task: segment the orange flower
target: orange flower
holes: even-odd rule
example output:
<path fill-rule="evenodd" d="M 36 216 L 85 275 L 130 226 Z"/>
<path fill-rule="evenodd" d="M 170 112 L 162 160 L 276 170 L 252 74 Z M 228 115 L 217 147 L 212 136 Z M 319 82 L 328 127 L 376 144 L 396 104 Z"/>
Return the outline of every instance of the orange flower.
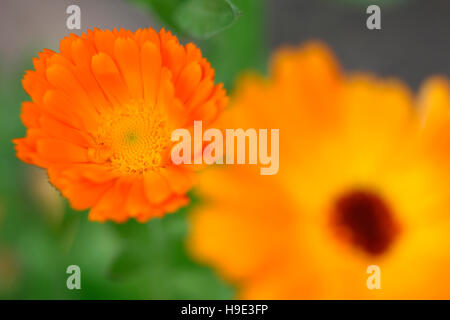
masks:
<path fill-rule="evenodd" d="M 59 53 L 44 49 L 34 61 L 35 71 L 27 71 L 22 84 L 33 101 L 23 103 L 21 118 L 28 130 L 25 138 L 15 140 L 17 155 L 21 160 L 47 169 L 51 183 L 67 197 L 74 208 L 80 210 L 91 208 L 89 219 L 96 221 L 112 220 L 120 223 L 132 217 L 142 222 L 175 210 L 188 202 L 186 192 L 193 185 L 192 168 L 185 166 L 176 166 L 170 162 L 171 132 L 177 128 L 192 128 L 194 120 L 202 120 L 206 127 L 216 119 L 227 103 L 227 98 L 221 84 L 214 86 L 214 71 L 196 46 L 192 42 L 183 47 L 172 34 L 162 29 L 159 33 L 150 28 L 133 32 L 125 30 L 104 31 L 96 29 L 78 36 L 72 34 L 61 41 Z"/>
<path fill-rule="evenodd" d="M 269 80 L 253 76 L 245 77 L 238 86 L 230 116 L 242 128 L 280 128 L 280 170 L 276 176 L 261 176 L 254 166 L 238 166 L 208 170 L 201 177 L 200 192 L 208 200 L 192 216 L 190 248 L 198 259 L 215 267 L 225 277 L 237 285 L 240 299 L 295 299 L 450 298 L 450 147 L 450 86 L 444 79 L 434 78 L 426 83 L 419 99 L 415 100 L 403 84 L 394 80 L 383 80 L 367 75 L 342 76 L 333 57 L 323 45 L 312 43 L 300 49 L 284 49 L 276 54 Z M 378 266 L 381 289 L 369 289 L 367 268 L 372 265 Z"/>

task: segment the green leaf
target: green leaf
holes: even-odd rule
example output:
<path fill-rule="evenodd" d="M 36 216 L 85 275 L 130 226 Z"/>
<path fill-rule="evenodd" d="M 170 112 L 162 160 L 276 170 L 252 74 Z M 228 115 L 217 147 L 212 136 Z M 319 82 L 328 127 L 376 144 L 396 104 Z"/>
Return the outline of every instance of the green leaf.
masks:
<path fill-rule="evenodd" d="M 206 39 L 224 30 L 233 24 L 237 20 L 241 13 L 237 7 L 228 0 L 188 0 L 181 3 L 175 10 L 173 14 L 173 19 L 176 25 L 185 33 L 192 37 L 200 39 Z"/>
<path fill-rule="evenodd" d="M 180 31 L 176 25 L 173 19 L 173 13 L 178 6 L 187 1 L 188 0 L 132 0 L 132 2 L 138 3 L 148 8 L 150 8 L 153 13 L 165 24 L 173 31 Z"/>
<path fill-rule="evenodd" d="M 147 7 L 171 30 L 196 39 L 206 39 L 228 28 L 237 20 L 241 13 L 239 9 L 229 0 L 131 0 Z"/>

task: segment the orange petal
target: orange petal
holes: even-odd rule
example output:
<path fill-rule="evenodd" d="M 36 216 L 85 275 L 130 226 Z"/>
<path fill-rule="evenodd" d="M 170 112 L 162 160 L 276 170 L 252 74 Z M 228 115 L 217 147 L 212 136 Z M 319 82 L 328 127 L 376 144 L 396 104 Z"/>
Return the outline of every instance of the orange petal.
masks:
<path fill-rule="evenodd" d="M 159 48 L 156 47 L 156 45 L 150 42 L 145 42 L 141 50 L 141 54 L 142 76 L 144 88 L 144 96 L 145 100 L 149 102 L 151 106 L 155 105 L 158 91 L 159 87 L 159 83 L 161 68 L 161 56 Z"/>
<path fill-rule="evenodd" d="M 101 87 L 111 101 L 118 105 L 123 105 L 128 103 L 131 99 L 127 88 L 113 59 L 108 55 L 104 53 L 99 53 L 92 58 L 92 69 L 95 76 Z"/>
<path fill-rule="evenodd" d="M 140 60 L 139 53 L 139 49 L 135 41 L 131 39 L 124 39 L 120 38 L 116 40 L 114 48 L 114 54 L 119 66 L 120 70 L 129 89 L 132 96 L 139 99 L 143 98 L 143 92 L 141 79 Z"/>
<path fill-rule="evenodd" d="M 144 183 L 145 193 L 149 201 L 153 204 L 157 204 L 161 203 L 169 197 L 171 193 L 169 186 L 165 178 L 163 178 L 160 174 L 153 171 L 149 171 L 144 174 Z"/>
<path fill-rule="evenodd" d="M 97 221 L 102 222 L 108 220 L 112 220 L 119 223 L 124 222 L 128 219 L 125 209 L 125 201 L 128 193 L 131 187 L 130 182 L 125 179 L 117 179 L 114 185 L 108 190 L 105 193 L 98 202 L 91 210 L 88 218 L 92 221 Z"/>
<path fill-rule="evenodd" d="M 63 92 L 55 90 L 50 90 L 45 93 L 43 101 L 43 107 L 44 111 L 58 120 L 67 125 L 79 129 L 84 129 L 83 123 L 79 115 L 73 110 L 73 106 L 68 107 L 67 104 L 70 104 L 70 100 L 68 96 L 63 93 Z"/>
<path fill-rule="evenodd" d="M 167 212 L 172 213 L 176 211 L 182 207 L 187 205 L 189 203 L 190 199 L 186 195 L 182 195 L 182 196 L 173 197 L 166 201 L 163 206 L 164 212 Z"/>
<path fill-rule="evenodd" d="M 168 67 L 172 71 L 174 79 L 177 79 L 181 71 L 182 67 L 185 63 L 186 54 L 185 52 L 185 48 L 177 42 L 176 38 L 168 41 L 162 47 L 162 57 L 163 65 Z"/>
<path fill-rule="evenodd" d="M 96 48 L 99 53 L 105 53 L 106 55 L 113 56 L 114 44 L 116 37 L 112 32 L 108 30 L 101 30 L 97 28 L 95 28 L 93 33 L 90 33 L 93 35 Z"/>
<path fill-rule="evenodd" d="M 194 91 L 197 87 L 202 77 L 202 70 L 199 64 L 194 61 L 184 68 L 179 77 L 176 84 L 175 89 L 177 97 L 179 97 L 182 102 L 186 102 L 190 98 Z"/>
<path fill-rule="evenodd" d="M 88 161 L 87 149 L 83 148 L 79 146 L 63 140 L 51 139 L 42 139 L 37 142 L 37 150 L 43 159 L 54 162 L 72 163 L 77 162 L 84 162 Z"/>
<path fill-rule="evenodd" d="M 61 169 L 56 169 L 50 168 L 48 171 L 50 181 L 53 185 L 61 190 L 64 196 L 68 198 L 72 207 L 77 210 L 84 210 L 89 208 L 96 204 L 102 195 L 114 185 L 114 181 L 110 181 L 105 183 L 97 183 L 84 179 L 76 173 L 70 168 L 61 172 Z"/>
<path fill-rule="evenodd" d="M 91 62 L 92 56 L 96 54 L 95 49 L 86 40 L 78 39 L 72 43 L 72 49 L 75 65 L 74 72 L 80 82 L 88 95 L 93 104 L 99 112 L 110 109 L 111 108 L 111 104 L 106 97 L 95 78 L 91 70 Z"/>
<path fill-rule="evenodd" d="M 184 194 L 191 188 L 194 183 L 195 174 L 190 170 L 183 169 L 175 167 L 169 167 L 161 170 L 161 175 L 166 178 L 171 189 L 175 192 L 179 194 Z"/>
<path fill-rule="evenodd" d="M 60 89 L 68 95 L 72 99 L 68 100 L 77 108 L 72 108 L 72 112 L 77 114 L 82 121 L 84 126 L 88 130 L 94 130 L 98 121 L 98 114 L 95 108 L 92 107 L 92 103 L 84 90 L 77 80 L 73 75 L 71 71 L 59 64 L 50 66 L 47 70 L 47 79 L 53 86 Z"/>
<path fill-rule="evenodd" d="M 213 80 L 206 78 L 208 79 L 203 79 L 199 84 L 195 92 L 188 101 L 187 104 L 188 109 L 191 110 L 211 97 L 211 96 L 213 92 L 214 84 Z"/>
<path fill-rule="evenodd" d="M 23 102 L 22 105 L 21 115 L 20 116 L 23 123 L 26 127 L 30 128 L 34 128 L 39 127 L 39 123 L 38 121 L 42 111 L 40 109 L 38 105 L 32 102 Z"/>
<path fill-rule="evenodd" d="M 44 115 L 40 117 L 39 122 L 40 126 L 49 136 L 69 142 L 85 148 L 90 147 L 90 137 L 83 131 L 70 127 L 63 123 L 53 118 Z"/>
<path fill-rule="evenodd" d="M 156 216 L 155 211 L 147 199 L 146 194 L 145 196 L 144 182 L 142 178 L 136 178 L 134 180 L 128 196 L 126 207 L 129 214 L 131 216 L 141 220 L 145 217 L 148 219 L 153 216 Z"/>
<path fill-rule="evenodd" d="M 53 88 L 42 75 L 37 74 L 37 72 L 31 71 L 27 71 L 22 81 L 23 86 L 28 95 L 32 98 L 34 102 L 38 103 L 42 103 L 45 94 L 48 90 Z"/>

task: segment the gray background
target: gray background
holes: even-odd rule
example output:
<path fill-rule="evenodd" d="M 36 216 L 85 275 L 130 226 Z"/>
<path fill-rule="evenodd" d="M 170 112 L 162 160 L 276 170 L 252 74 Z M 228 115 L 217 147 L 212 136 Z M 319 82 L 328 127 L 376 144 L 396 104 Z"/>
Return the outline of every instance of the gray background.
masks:
<path fill-rule="evenodd" d="M 450 74 L 450 0 L 409 0 L 395 6 L 382 5 L 382 30 L 369 30 L 364 26 L 367 16 L 365 12 L 366 6 L 356 5 L 343 5 L 344 0 L 269 0 L 267 14 L 268 43 L 270 50 L 283 44 L 297 44 L 312 38 L 318 38 L 327 42 L 334 50 L 341 62 L 347 70 L 369 70 L 378 74 L 401 77 L 415 88 L 430 74 Z M 147 12 L 122 0 L 85 0 L 81 1 L 53 0 L 1 0 L 0 5 L 0 47 L 1 67 L 8 69 L 22 63 L 25 54 L 35 53 L 45 47 L 57 50 L 59 40 L 70 32 L 65 27 L 67 15 L 65 11 L 69 4 L 79 4 L 82 11 L 82 31 L 95 26 L 101 28 L 123 27 L 133 29 L 150 25 L 159 29 L 159 24 L 150 18 Z"/>
<path fill-rule="evenodd" d="M 382 30 L 369 30 L 365 27 L 367 15 L 364 6 L 342 6 L 343 1 L 333 0 L 274 0 L 270 3 L 269 18 L 270 44 L 275 47 L 285 43 L 290 43 L 294 44 L 309 38 L 319 38 L 325 40 L 335 51 L 341 62 L 347 69 L 368 70 L 384 75 L 390 75 L 399 76 L 415 87 L 422 82 L 424 78 L 431 74 L 450 74 L 450 0 L 409 0 L 395 6 L 380 5 L 381 9 Z"/>

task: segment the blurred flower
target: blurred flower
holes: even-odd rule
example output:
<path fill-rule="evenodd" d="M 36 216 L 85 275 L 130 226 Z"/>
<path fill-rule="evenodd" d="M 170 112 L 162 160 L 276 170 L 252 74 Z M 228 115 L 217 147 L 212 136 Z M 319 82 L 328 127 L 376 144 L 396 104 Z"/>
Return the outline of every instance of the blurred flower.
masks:
<path fill-rule="evenodd" d="M 33 101 L 23 103 L 21 118 L 28 130 L 25 138 L 15 140 L 17 155 L 21 160 L 47 169 L 51 183 L 67 197 L 74 208 L 80 210 L 91 208 L 89 219 L 97 221 L 113 220 L 121 223 L 131 217 L 141 221 L 173 211 L 186 204 L 188 200 L 186 193 L 193 183 L 192 168 L 172 165 L 170 159 L 170 133 L 174 128 L 192 127 L 194 120 L 202 120 L 205 127 L 213 122 L 228 102 L 221 84 L 214 86 L 214 71 L 196 46 L 192 42 L 183 47 L 172 33 L 161 30 L 158 34 L 151 28 L 133 32 L 125 30 L 104 31 L 96 29 L 78 36 L 73 34 L 60 41 L 60 54 L 46 49 L 34 61 L 35 71 L 28 71 L 23 80 L 23 86 Z"/>
<path fill-rule="evenodd" d="M 196 258 L 215 267 L 225 277 L 239 286 L 239 299 L 295 299 L 450 298 L 450 158 L 450 91 L 446 81 L 439 78 L 430 79 L 425 85 L 417 102 L 403 84 L 395 80 L 381 80 L 373 76 L 363 74 L 347 76 L 341 74 L 334 58 L 322 44 L 312 43 L 298 49 L 283 49 L 274 58 L 270 77 L 266 80 L 253 75 L 246 76 L 238 86 L 228 118 L 240 127 L 280 128 L 280 172 L 274 176 L 260 176 L 255 166 L 238 166 L 207 170 L 200 180 L 199 191 L 207 200 L 193 216 L 189 246 Z M 366 284 L 369 275 L 365 272 L 370 265 L 380 266 L 381 290 L 369 290 Z"/>

